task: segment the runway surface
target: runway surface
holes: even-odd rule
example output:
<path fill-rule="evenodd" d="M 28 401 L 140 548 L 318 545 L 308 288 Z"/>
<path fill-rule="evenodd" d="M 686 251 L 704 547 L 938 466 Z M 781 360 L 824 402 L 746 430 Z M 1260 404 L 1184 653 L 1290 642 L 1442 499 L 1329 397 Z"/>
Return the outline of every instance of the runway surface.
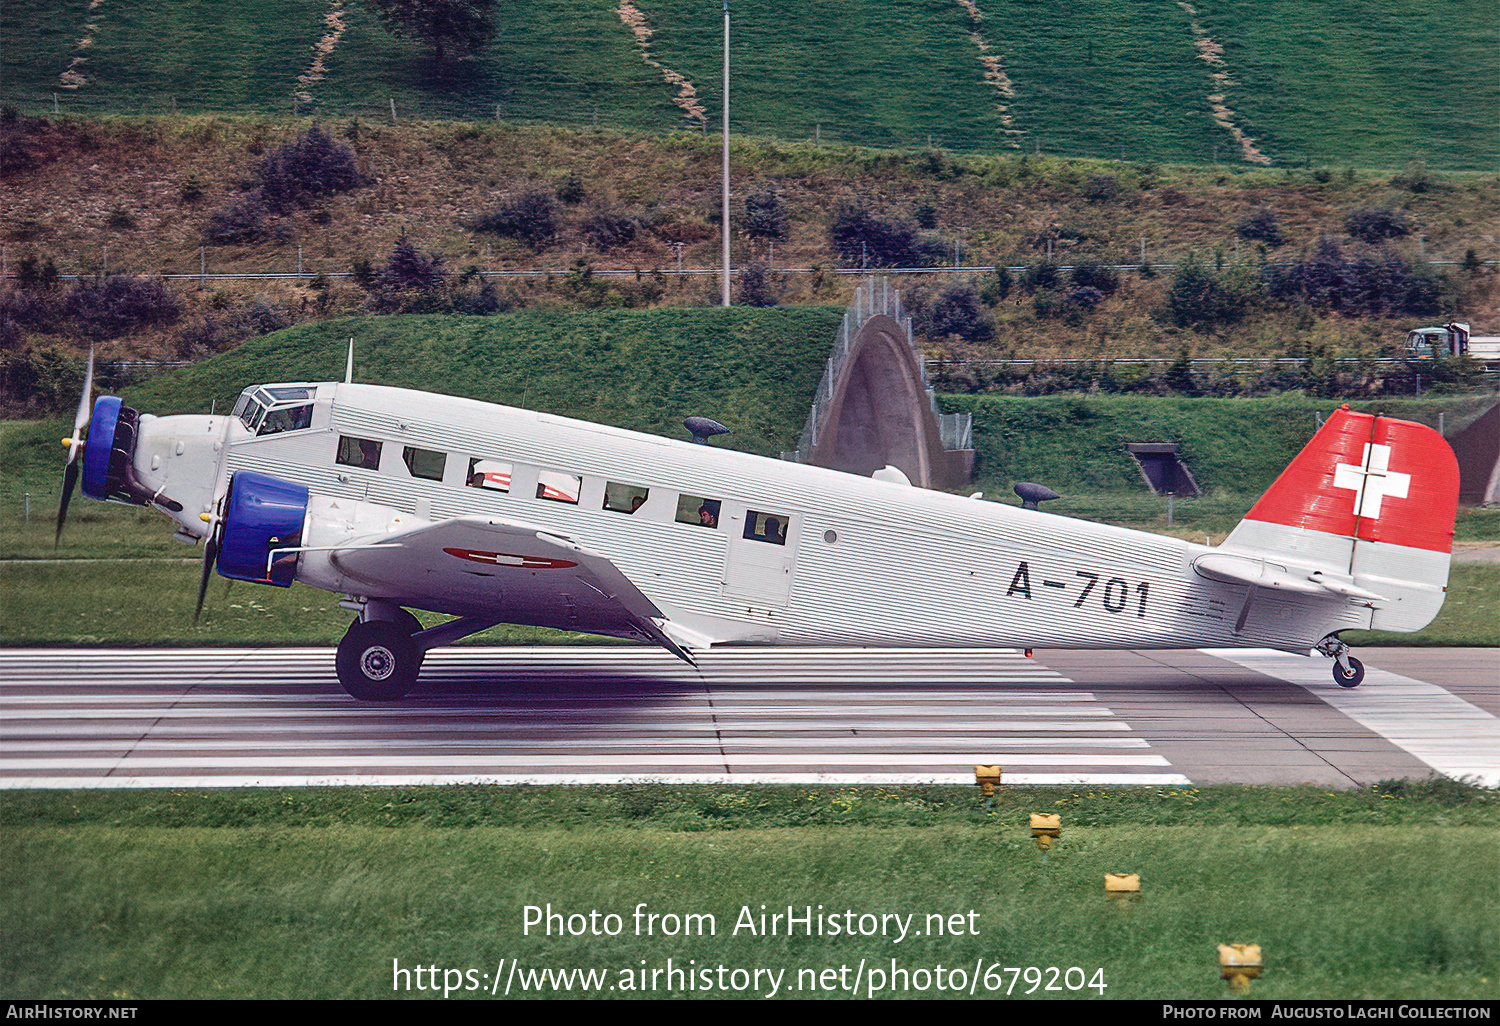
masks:
<path fill-rule="evenodd" d="M 725 650 L 706 654 L 696 670 L 655 649 L 621 647 L 451 648 L 430 652 L 416 692 L 398 704 L 360 704 L 344 694 L 334 678 L 332 649 L 0 650 L 0 788 L 261 786 L 454 783 L 600 783 L 624 780 L 735 783 L 972 783 L 974 763 L 999 763 L 1008 783 L 1077 785 L 1306 782 L 1346 788 L 1390 777 L 1471 776 L 1500 785 L 1500 721 L 1494 692 L 1500 664 L 1496 650 L 1424 650 L 1417 680 L 1406 649 L 1360 653 L 1371 667 L 1365 686 L 1345 693 L 1331 684 L 1327 660 L 1254 650 L 1199 652 L 1039 652 L 1034 660 L 1014 650 Z"/>

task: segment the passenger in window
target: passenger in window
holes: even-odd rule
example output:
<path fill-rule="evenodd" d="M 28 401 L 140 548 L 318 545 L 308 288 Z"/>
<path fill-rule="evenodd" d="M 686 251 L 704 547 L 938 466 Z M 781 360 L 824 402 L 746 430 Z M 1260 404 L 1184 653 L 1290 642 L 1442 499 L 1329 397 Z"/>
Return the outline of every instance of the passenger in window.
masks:
<path fill-rule="evenodd" d="M 777 544 L 784 544 L 785 538 L 779 520 L 775 517 L 766 517 L 763 526 L 763 540 Z"/>
<path fill-rule="evenodd" d="M 713 510 L 706 503 L 699 506 L 698 513 L 700 525 L 711 528 L 717 528 L 717 513 Z"/>
<path fill-rule="evenodd" d="M 640 509 L 645 500 L 644 496 L 638 495 L 632 498 L 630 512 L 632 515 Z"/>

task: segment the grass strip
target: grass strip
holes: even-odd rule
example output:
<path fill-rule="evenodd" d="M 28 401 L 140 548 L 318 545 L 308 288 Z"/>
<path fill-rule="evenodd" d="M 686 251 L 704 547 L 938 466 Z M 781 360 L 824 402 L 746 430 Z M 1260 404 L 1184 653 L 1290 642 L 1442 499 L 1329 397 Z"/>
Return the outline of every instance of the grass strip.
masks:
<path fill-rule="evenodd" d="M 962 788 L 467 788 L 9 794 L 0 799 L 0 920 L 6 958 L 0 961 L 0 986 L 12 997 L 390 997 L 393 961 L 493 973 L 500 959 L 519 959 L 527 969 L 600 968 L 617 987 L 630 971 L 687 965 L 784 970 L 781 996 L 851 996 L 814 989 L 824 968 L 891 965 L 928 970 L 929 997 L 934 966 L 1078 966 L 1090 977 L 1102 969 L 1103 997 L 1222 997 L 1215 944 L 1261 943 L 1268 969 L 1252 990 L 1255 998 L 1493 998 L 1497 967 L 1496 794 L 1449 782 L 1388 782 L 1364 792 L 1253 788 L 1004 791 L 992 810 Z M 758 928 L 761 905 L 769 912 L 820 907 L 823 915 L 909 913 L 922 936 L 785 936 L 743 929 L 745 909 Z M 619 937 L 522 932 L 525 905 L 621 916 Z M 635 935 L 633 912 L 644 902 L 646 913 L 713 915 L 713 935 Z M 1050 853 L 1040 853 L 1025 827 L 1027 811 L 1059 811 L 1064 833 Z M 1101 891 L 1105 872 L 1141 872 L 1144 897 L 1129 906 L 1112 904 Z M 939 936 L 929 915 L 960 916 L 960 929 Z M 1060 989 L 1037 997 L 1097 996 L 1098 991 Z"/>

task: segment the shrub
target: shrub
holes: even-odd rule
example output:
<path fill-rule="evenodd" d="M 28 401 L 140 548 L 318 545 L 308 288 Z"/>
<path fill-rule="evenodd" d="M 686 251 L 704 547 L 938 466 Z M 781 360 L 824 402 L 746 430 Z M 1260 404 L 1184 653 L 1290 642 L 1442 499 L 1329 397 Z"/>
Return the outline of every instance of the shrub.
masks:
<path fill-rule="evenodd" d="M 206 316 L 192 320 L 179 331 L 175 347 L 175 353 L 179 359 L 195 359 L 215 352 L 222 346 L 224 339 L 220 323 L 212 317 Z"/>
<path fill-rule="evenodd" d="M 242 337 L 267 334 L 290 326 L 293 322 L 291 314 L 286 310 L 277 306 L 263 296 L 256 296 L 250 304 L 238 311 L 233 319 L 233 328 Z"/>
<path fill-rule="evenodd" d="M 782 284 L 778 277 L 770 273 L 765 264 L 758 262 L 753 262 L 740 269 L 737 284 L 736 301 L 739 305 L 758 307 L 770 307 L 778 305 L 782 292 Z"/>
<path fill-rule="evenodd" d="M 1175 270 L 1168 292 L 1168 307 L 1175 322 L 1181 326 L 1197 325 L 1212 326 L 1232 323 L 1242 318 L 1258 296 L 1262 288 L 1260 280 L 1253 271 L 1243 265 L 1234 265 L 1221 272 L 1205 265 L 1196 254 L 1190 254 Z"/>
<path fill-rule="evenodd" d="M 1077 289 L 1092 289 L 1100 294 L 1100 300 L 1114 294 L 1121 287 L 1118 272 L 1111 266 L 1084 262 L 1077 265 L 1071 271 L 1070 282 Z"/>
<path fill-rule="evenodd" d="M 180 200 L 185 203 L 194 203 L 203 197 L 205 191 L 201 181 L 195 173 L 189 173 L 179 184 L 178 192 Z"/>
<path fill-rule="evenodd" d="M 264 158 L 259 169 L 262 197 L 268 207 L 278 213 L 286 213 L 295 208 L 311 206 L 318 198 L 357 188 L 361 183 L 353 150 L 336 142 L 316 124 L 296 140 L 283 144 Z"/>
<path fill-rule="evenodd" d="M 582 228 L 585 237 L 600 251 L 610 251 L 627 245 L 635 239 L 639 228 L 639 222 L 634 218 L 618 210 L 607 207 L 600 207 L 591 212 L 584 221 Z"/>
<path fill-rule="evenodd" d="M 1293 304 L 1301 304 L 1351 315 L 1367 314 L 1379 316 L 1409 315 L 1428 316 L 1439 312 L 1446 281 L 1427 266 L 1415 271 L 1397 256 L 1389 255 L 1376 259 L 1347 260 L 1334 240 L 1322 238 L 1308 259 L 1292 265 L 1265 269 L 1267 291 L 1274 298 Z"/>
<path fill-rule="evenodd" d="M 942 255 L 940 246 L 920 240 L 915 225 L 896 218 L 887 219 L 874 214 L 861 204 L 846 205 L 838 210 L 830 227 L 830 239 L 841 260 L 848 264 L 866 267 L 927 266 Z"/>
<path fill-rule="evenodd" d="M 1047 261 L 1043 261 L 1029 266 L 1023 273 L 1023 283 L 1028 292 L 1056 289 L 1061 284 L 1061 274 L 1057 264 Z"/>
<path fill-rule="evenodd" d="M 1003 264 L 997 264 L 994 268 L 993 274 L 985 277 L 980 296 L 987 305 L 994 306 L 1007 299 L 1013 287 L 1014 281 L 1009 267 Z"/>
<path fill-rule="evenodd" d="M 785 241 L 789 232 L 789 215 L 784 202 L 773 186 L 766 185 L 747 196 L 744 202 L 745 212 L 745 232 L 751 239 L 770 241 Z"/>
<path fill-rule="evenodd" d="M 974 289 L 967 285 L 953 285 L 943 291 L 934 302 L 928 315 L 927 335 L 934 338 L 957 336 L 971 342 L 983 342 L 994 338 L 994 328 L 981 306 L 978 295 Z"/>
<path fill-rule="evenodd" d="M 1118 195 L 1120 190 L 1117 182 L 1113 176 L 1103 175 L 1092 175 L 1087 180 L 1084 190 L 1084 198 L 1091 203 L 1101 203 L 1115 199 Z"/>
<path fill-rule="evenodd" d="M 1241 221 L 1236 230 L 1239 237 L 1248 241 L 1260 242 L 1272 248 L 1277 248 L 1283 245 L 1285 240 L 1274 212 L 1267 207 L 1256 211 Z"/>
<path fill-rule="evenodd" d="M 565 204 L 574 205 L 583 201 L 586 197 L 586 191 L 582 181 L 576 173 L 570 172 L 557 186 L 554 193 L 557 200 Z"/>
<path fill-rule="evenodd" d="M 63 316 L 62 303 L 53 291 L 44 289 L 29 289 L 24 288 L 0 290 L 0 315 L 12 322 L 17 328 L 53 333 L 59 329 Z"/>
<path fill-rule="evenodd" d="M 472 291 L 465 291 L 455 296 L 452 306 L 453 312 L 472 315 L 489 315 L 513 309 L 513 304 L 508 297 L 503 299 L 490 281 L 481 281 L 479 287 Z"/>
<path fill-rule="evenodd" d="M 205 229 L 205 240 L 210 243 L 225 244 L 245 244 L 262 240 L 271 234 L 267 221 L 269 211 L 259 192 L 255 191 L 245 194 L 235 201 L 211 215 Z"/>
<path fill-rule="evenodd" d="M 1397 212 L 1382 208 L 1361 208 L 1349 214 L 1344 221 L 1345 229 L 1350 236 L 1373 245 L 1377 245 L 1387 240 L 1404 237 L 1411 231 Z"/>
<path fill-rule="evenodd" d="M 0 107 L 0 174 L 7 175 L 17 174 L 31 169 L 38 161 L 26 130 L 26 122 L 12 106 Z"/>
<path fill-rule="evenodd" d="M 433 312 L 442 308 L 445 300 L 444 292 L 447 276 L 441 255 L 431 251 L 424 254 L 403 234 L 388 257 L 386 265 L 375 277 L 373 304 L 380 312 Z"/>
<path fill-rule="evenodd" d="M 534 250 L 541 250 L 553 241 L 558 232 L 558 203 L 551 193 L 542 189 L 531 189 L 505 199 L 496 209 L 473 219 L 469 225 L 477 232 L 495 234 L 524 242 Z"/>
<path fill-rule="evenodd" d="M 1412 193 L 1421 194 L 1432 191 L 1437 185 L 1437 180 L 1431 175 L 1424 161 L 1414 161 L 1408 165 L 1403 173 L 1393 176 L 1390 181 L 1392 187 L 1404 189 Z"/>
<path fill-rule="evenodd" d="M 18 263 L 16 273 L 17 284 L 20 289 L 28 291 L 48 291 L 55 290 L 59 283 L 58 272 L 54 262 L 50 257 L 42 264 L 35 255 L 27 254 Z"/>
<path fill-rule="evenodd" d="M 140 328 L 175 323 L 181 316 L 181 305 L 176 295 L 159 279 L 124 274 L 112 276 L 98 282 L 79 282 L 67 297 L 67 309 L 85 335 L 96 340 L 114 338 Z"/>
<path fill-rule="evenodd" d="M 80 361 L 53 348 L 34 349 L 29 347 L 0 354 L 0 412 L 7 416 L 30 416 L 67 410 L 76 405 L 83 381 L 83 367 Z"/>
<path fill-rule="evenodd" d="M 1070 307 L 1091 313 L 1106 298 L 1106 294 L 1099 288 L 1088 285 L 1080 285 L 1073 288 L 1068 292 L 1067 302 Z"/>

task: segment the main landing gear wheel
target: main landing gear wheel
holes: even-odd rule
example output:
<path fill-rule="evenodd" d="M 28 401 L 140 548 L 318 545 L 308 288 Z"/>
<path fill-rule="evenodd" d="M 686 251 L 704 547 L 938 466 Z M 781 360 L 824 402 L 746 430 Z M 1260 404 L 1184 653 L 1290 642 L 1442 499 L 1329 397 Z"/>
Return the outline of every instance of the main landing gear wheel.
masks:
<path fill-rule="evenodd" d="M 404 697 L 414 685 L 423 657 L 404 621 L 354 621 L 338 645 L 336 663 L 340 683 L 351 696 L 364 701 L 393 701 Z"/>
<path fill-rule="evenodd" d="M 1339 661 L 1335 660 L 1332 670 L 1333 679 L 1340 687 L 1348 689 L 1359 686 L 1363 681 L 1365 674 L 1365 668 L 1361 661 L 1351 656 L 1347 660 L 1350 671 L 1346 674 Z"/>

